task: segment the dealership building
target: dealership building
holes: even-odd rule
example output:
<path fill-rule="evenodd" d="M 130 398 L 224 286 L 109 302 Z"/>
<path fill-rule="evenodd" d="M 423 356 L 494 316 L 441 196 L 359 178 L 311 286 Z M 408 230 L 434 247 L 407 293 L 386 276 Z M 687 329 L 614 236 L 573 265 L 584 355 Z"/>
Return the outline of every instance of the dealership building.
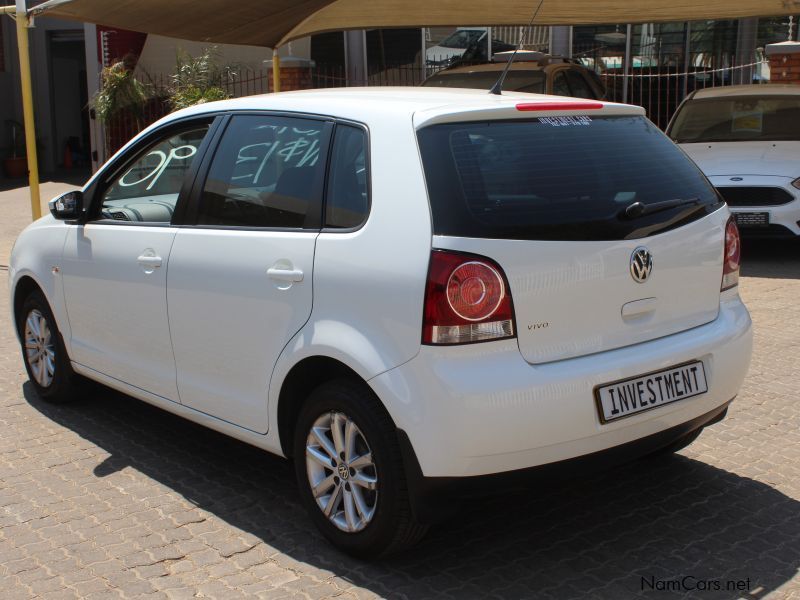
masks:
<path fill-rule="evenodd" d="M 769 44 L 798 39 L 797 16 L 647 24 L 612 24 L 597 26 L 532 27 L 525 31 L 525 47 L 571 58 L 598 72 L 607 86 L 609 99 L 644 105 L 651 119 L 662 127 L 683 97 L 696 87 L 767 82 L 771 76 L 764 48 Z M 38 146 L 43 173 L 52 173 L 66 168 L 90 170 L 102 163 L 111 149 L 106 128 L 94 119 L 89 102 L 99 87 L 101 70 L 126 56 L 135 57 L 137 76 L 164 86 L 174 69 L 176 53 L 181 49 L 195 55 L 203 50 L 203 44 L 112 28 L 39 17 L 30 33 Z M 280 49 L 287 83 L 283 88 L 355 85 L 416 85 L 434 71 L 465 58 L 481 61 L 518 43 L 522 27 L 454 27 L 383 29 L 329 32 L 290 42 Z M 0 141 L 0 157 L 12 151 L 12 131 L 22 120 L 22 111 L 15 27 L 11 18 L 0 19 L 0 120 L 4 127 Z M 220 63 L 236 66 L 238 80 L 232 82 L 228 92 L 235 96 L 268 91 L 272 51 L 262 47 L 221 45 L 216 49 Z M 136 132 L 123 130 L 122 137 Z"/>

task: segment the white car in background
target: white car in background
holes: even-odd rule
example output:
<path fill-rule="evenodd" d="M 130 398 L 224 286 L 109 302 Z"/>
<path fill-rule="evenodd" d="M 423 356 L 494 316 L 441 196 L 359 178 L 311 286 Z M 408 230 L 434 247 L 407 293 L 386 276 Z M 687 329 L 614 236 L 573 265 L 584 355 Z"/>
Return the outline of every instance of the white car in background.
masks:
<path fill-rule="evenodd" d="M 293 458 L 302 500 L 322 534 L 347 552 L 371 558 L 409 545 L 421 537 L 430 521 L 468 497 L 463 489 L 487 483 L 493 490 L 541 469 L 606 465 L 685 447 L 707 426 L 722 419 L 744 380 L 752 352 L 751 320 L 738 294 L 739 237 L 729 211 L 694 164 L 635 107 L 556 96 L 422 88 L 340 89 L 264 95 L 201 105 L 169 115 L 140 134 L 107 163 L 82 189 L 52 200 L 51 214 L 26 227 L 13 248 L 9 271 L 13 314 L 29 379 L 40 398 L 57 403 L 75 397 L 83 376 L 274 453 Z"/>
<path fill-rule="evenodd" d="M 667 133 L 694 160 L 727 202 L 743 235 L 771 237 L 800 237 L 800 86 L 792 85 L 767 84 L 734 86 L 696 91 L 689 95 L 679 108 L 667 129 Z"/>
<path fill-rule="evenodd" d="M 429 66 L 447 65 L 454 59 L 458 59 L 465 53 L 467 49 L 481 42 L 486 43 L 486 37 L 488 34 L 488 28 L 458 28 L 455 32 L 434 46 L 430 47 L 426 50 L 426 64 Z"/>
<path fill-rule="evenodd" d="M 444 68 L 458 63 L 461 59 L 465 59 L 469 62 L 479 61 L 484 62 L 489 60 L 489 28 L 459 28 L 452 34 L 436 45 L 426 49 L 426 67 L 431 68 Z M 492 54 L 512 50 L 516 47 L 511 44 L 492 38 Z"/>

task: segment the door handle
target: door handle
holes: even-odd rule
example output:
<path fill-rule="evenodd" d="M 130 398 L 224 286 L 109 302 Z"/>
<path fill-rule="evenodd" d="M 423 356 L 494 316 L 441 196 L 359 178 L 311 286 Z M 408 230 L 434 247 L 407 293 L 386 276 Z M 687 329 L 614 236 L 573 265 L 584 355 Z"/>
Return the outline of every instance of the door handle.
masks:
<path fill-rule="evenodd" d="M 162 258 L 158 256 L 140 255 L 137 260 L 140 265 L 144 267 L 155 268 L 162 266 Z"/>
<path fill-rule="evenodd" d="M 268 276 L 273 280 L 285 282 L 303 282 L 304 274 L 302 270 L 298 269 L 275 267 L 271 267 L 267 271 Z"/>

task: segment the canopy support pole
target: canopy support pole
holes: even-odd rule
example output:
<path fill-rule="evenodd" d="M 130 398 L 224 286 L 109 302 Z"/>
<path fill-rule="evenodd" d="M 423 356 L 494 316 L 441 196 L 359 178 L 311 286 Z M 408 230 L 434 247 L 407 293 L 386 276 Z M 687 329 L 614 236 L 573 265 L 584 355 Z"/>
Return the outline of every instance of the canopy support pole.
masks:
<path fill-rule="evenodd" d="M 31 214 L 34 221 L 41 217 L 40 191 L 35 129 L 35 122 L 29 48 L 29 31 L 30 23 L 27 13 L 24 0 L 16 0 L 16 11 L 11 10 L 11 7 L 4 7 L 3 13 L 10 14 L 15 12 L 16 27 L 18 48 L 24 123 L 24 127 L 29 179 Z"/>
<path fill-rule="evenodd" d="M 280 92 L 281 90 L 280 58 L 277 47 L 273 49 L 272 69 L 273 71 L 273 92 Z"/>
<path fill-rule="evenodd" d="M 628 24 L 626 28 L 626 41 L 623 68 L 623 94 L 622 103 L 628 103 L 629 91 L 630 70 L 632 61 L 631 53 L 632 49 L 632 25 Z"/>

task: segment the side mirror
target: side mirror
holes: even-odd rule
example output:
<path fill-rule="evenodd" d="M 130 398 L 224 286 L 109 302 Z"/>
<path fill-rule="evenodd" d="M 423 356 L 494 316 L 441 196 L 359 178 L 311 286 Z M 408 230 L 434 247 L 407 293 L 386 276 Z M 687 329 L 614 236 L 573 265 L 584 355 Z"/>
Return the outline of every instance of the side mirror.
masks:
<path fill-rule="evenodd" d="M 71 220 L 78 219 L 82 213 L 83 205 L 83 193 L 80 191 L 69 191 L 55 198 L 49 202 L 49 208 L 53 217 L 59 220 Z"/>

